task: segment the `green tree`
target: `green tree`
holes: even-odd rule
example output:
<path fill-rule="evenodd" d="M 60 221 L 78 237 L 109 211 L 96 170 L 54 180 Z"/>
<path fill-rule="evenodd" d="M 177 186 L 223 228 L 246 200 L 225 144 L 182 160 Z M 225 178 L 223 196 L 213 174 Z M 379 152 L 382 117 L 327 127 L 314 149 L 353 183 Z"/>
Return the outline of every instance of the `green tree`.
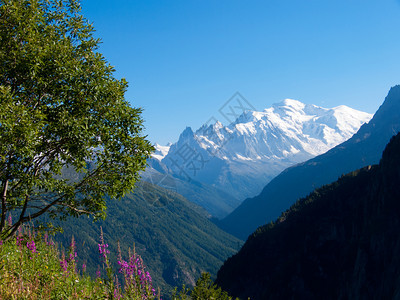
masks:
<path fill-rule="evenodd" d="M 229 296 L 229 294 L 221 289 L 221 288 L 214 284 L 209 273 L 202 273 L 200 278 L 196 281 L 196 285 L 192 290 L 188 289 L 184 286 L 182 288 L 179 292 L 176 287 L 172 293 L 171 298 L 174 300 L 232 300 L 233 298 Z M 238 298 L 235 299 L 238 300 Z"/>
<path fill-rule="evenodd" d="M 139 171 L 144 169 L 153 147 L 143 134 L 143 122 L 140 109 L 131 107 L 124 97 L 128 82 L 113 77 L 114 70 L 98 51 L 99 40 L 93 37 L 93 27 L 80 13 L 79 0 L 0 0 L 0 191 L 1 205 L 0 238 L 4 239 L 13 235 L 19 226 L 46 213 L 53 217 L 78 216 L 84 214 L 93 215 L 94 219 L 105 216 L 105 197 L 119 198 L 133 189 L 135 183 L 139 178 Z M 14 218 L 14 223 L 9 225 L 6 220 L 10 212 Z"/>
<path fill-rule="evenodd" d="M 230 300 L 233 298 L 228 295 L 228 293 L 224 291 L 213 283 L 213 281 L 212 281 L 209 273 L 202 273 L 201 277 L 197 280 L 196 285 L 193 289 L 191 293 L 191 298 L 194 300 L 210 300 L 214 299 L 223 300 Z"/>

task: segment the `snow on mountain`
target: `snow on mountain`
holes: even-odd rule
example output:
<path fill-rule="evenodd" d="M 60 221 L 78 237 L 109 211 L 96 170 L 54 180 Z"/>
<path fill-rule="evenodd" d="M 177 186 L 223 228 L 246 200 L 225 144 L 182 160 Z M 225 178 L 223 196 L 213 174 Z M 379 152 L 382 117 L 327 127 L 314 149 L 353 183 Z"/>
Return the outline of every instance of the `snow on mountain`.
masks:
<path fill-rule="evenodd" d="M 346 106 L 340 106 L 330 109 L 323 108 L 313 105 L 307 105 L 295 100 L 287 99 L 282 102 L 260 112 L 253 111 L 244 113 L 232 124 L 226 127 L 219 123 L 211 125 L 207 128 L 203 127 L 196 131 L 195 135 L 200 147 L 209 151 L 221 158 L 228 160 L 236 160 L 291 159 L 298 160 L 294 157 L 313 156 L 323 153 L 352 136 L 362 124 L 370 120 L 372 115 L 352 109 Z"/>
<path fill-rule="evenodd" d="M 154 146 L 155 148 L 155 152 L 151 156 L 159 161 L 160 161 L 168 154 L 170 147 L 173 144 L 169 143 L 165 146 L 160 145 L 156 143 Z"/>
<path fill-rule="evenodd" d="M 172 175 L 189 181 L 193 179 L 216 187 L 241 199 L 258 194 L 269 181 L 287 167 L 302 162 L 325 152 L 348 139 L 366 122 L 372 118 L 371 114 L 355 110 L 346 106 L 340 106 L 333 108 L 325 108 L 300 102 L 296 100 L 287 99 L 263 111 L 245 111 L 232 124 L 225 126 L 219 122 L 208 126 L 204 125 L 194 132 L 188 126 L 182 133 L 176 143 L 164 148 L 158 146 L 158 151 L 153 157 L 157 158 Z"/>

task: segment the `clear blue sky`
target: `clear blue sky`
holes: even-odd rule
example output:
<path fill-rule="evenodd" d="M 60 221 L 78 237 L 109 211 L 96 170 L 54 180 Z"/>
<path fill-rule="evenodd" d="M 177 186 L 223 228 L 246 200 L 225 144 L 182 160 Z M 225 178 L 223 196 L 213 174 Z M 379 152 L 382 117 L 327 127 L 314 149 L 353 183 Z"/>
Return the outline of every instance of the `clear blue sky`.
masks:
<path fill-rule="evenodd" d="M 187 126 L 197 129 L 211 117 L 222 119 L 217 110 L 238 90 L 258 111 L 286 98 L 290 98 L 325 107 L 332 107 L 344 104 L 373 114 L 382 102 L 390 87 L 400 82 L 400 0 L 241 0 L 167 0 L 163 1 L 143 0 L 82 0 L 83 13 L 95 26 L 96 36 L 102 39 L 100 51 L 117 70 L 116 77 L 127 79 L 130 85 L 126 97 L 133 106 L 144 108 L 145 130 L 151 141 L 163 144 L 176 141 L 182 130 Z"/>

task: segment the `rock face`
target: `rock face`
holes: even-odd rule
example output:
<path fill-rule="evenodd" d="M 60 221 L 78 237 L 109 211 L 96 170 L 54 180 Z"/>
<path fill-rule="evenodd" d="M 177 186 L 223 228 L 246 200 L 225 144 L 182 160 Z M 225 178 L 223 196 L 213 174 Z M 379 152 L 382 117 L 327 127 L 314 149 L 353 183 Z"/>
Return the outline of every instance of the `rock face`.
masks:
<path fill-rule="evenodd" d="M 253 111 L 248 111 L 239 116 L 231 125 L 224 126 L 219 122 L 209 125 L 204 125 L 195 132 L 189 127 L 182 132 L 178 141 L 168 147 L 157 146 L 157 152 L 154 157 L 157 161 L 149 163 L 155 170 L 167 173 L 184 180 L 198 182 L 218 189 L 230 195 L 226 200 L 229 206 L 248 197 L 257 195 L 268 182 L 286 168 L 325 152 L 342 142 L 350 138 L 360 127 L 364 123 L 371 119 L 372 115 L 343 106 L 328 109 L 303 103 L 295 100 L 287 99 L 261 112 Z M 211 213 L 219 217 L 224 213 Z M 190 200 L 190 196 L 183 194 Z"/>
<path fill-rule="evenodd" d="M 238 254 L 227 260 L 218 272 L 217 283 L 231 294 L 246 299 L 250 297 L 255 300 L 260 299 L 400 299 L 400 134 L 393 138 L 385 150 L 379 165 L 369 166 L 342 177 L 334 183 L 323 187 L 315 191 L 307 197 L 297 202 L 274 223 L 261 227 L 251 235 Z"/>
<path fill-rule="evenodd" d="M 305 196 L 316 188 L 334 181 L 341 175 L 364 166 L 378 163 L 383 149 L 393 135 L 400 131 L 400 86 L 395 86 L 390 91 L 384 102 L 369 123 L 363 125 L 353 137 L 325 153 L 298 165 L 286 169 L 265 186 L 263 190 L 258 196 L 247 199 L 229 215 L 219 223 L 222 228 L 232 234 L 244 239 L 259 226 L 274 220 L 286 209 L 298 199 Z"/>

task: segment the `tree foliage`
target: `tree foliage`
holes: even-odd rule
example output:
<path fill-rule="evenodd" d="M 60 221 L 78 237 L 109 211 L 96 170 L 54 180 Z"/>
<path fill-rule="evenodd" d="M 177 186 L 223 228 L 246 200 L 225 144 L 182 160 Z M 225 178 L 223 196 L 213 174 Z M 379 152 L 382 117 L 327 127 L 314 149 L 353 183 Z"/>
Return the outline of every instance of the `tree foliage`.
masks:
<path fill-rule="evenodd" d="M 227 300 L 232 300 L 233 298 L 229 296 L 229 294 L 221 289 L 221 288 L 214 284 L 209 273 L 202 273 L 200 277 L 196 282 L 195 286 L 192 290 L 188 289 L 184 286 L 182 288 L 179 292 L 176 287 L 171 296 L 173 300 Z M 235 299 L 238 300 L 238 298 Z"/>
<path fill-rule="evenodd" d="M 1 209 L 0 232 L 3 238 L 12 235 L 20 225 L 47 212 L 54 217 L 89 214 L 96 218 L 105 216 L 105 196 L 119 198 L 132 189 L 139 178 L 138 172 L 145 168 L 147 159 L 153 148 L 143 135 L 143 122 L 140 109 L 131 107 L 124 97 L 128 82 L 113 77 L 114 70 L 98 51 L 99 40 L 93 37 L 93 27 L 80 13 L 79 1 L 73 0 L 0 0 L 0 163 Z M 7 212 L 11 212 L 18 218 L 14 224 L 6 224 Z"/>

